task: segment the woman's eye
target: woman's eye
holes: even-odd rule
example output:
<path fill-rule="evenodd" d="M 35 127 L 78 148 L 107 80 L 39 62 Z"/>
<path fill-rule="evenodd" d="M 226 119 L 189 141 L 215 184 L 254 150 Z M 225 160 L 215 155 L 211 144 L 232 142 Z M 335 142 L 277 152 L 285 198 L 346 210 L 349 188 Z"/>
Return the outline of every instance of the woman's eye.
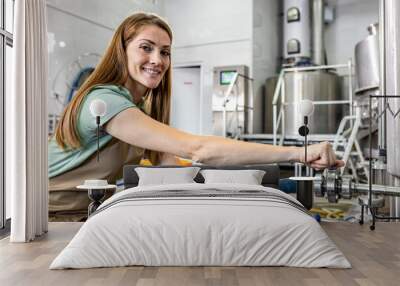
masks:
<path fill-rule="evenodd" d="M 164 56 L 170 56 L 170 52 L 168 51 L 163 51 L 160 53 Z"/>
<path fill-rule="evenodd" d="M 142 49 L 147 52 L 151 52 L 152 50 L 153 49 L 149 46 L 141 46 Z"/>

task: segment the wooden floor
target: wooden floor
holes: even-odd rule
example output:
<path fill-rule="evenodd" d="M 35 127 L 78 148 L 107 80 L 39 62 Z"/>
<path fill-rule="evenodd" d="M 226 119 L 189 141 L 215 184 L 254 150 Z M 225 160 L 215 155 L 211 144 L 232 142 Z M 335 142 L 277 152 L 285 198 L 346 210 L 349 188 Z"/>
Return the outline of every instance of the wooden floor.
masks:
<path fill-rule="evenodd" d="M 348 270 L 332 269 L 312 269 L 281 267 L 132 267 L 77 270 L 48 270 L 49 264 L 79 229 L 81 223 L 50 223 L 48 234 L 34 242 L 26 244 L 10 244 L 7 237 L 0 241 L 0 286 L 35 285 L 69 286 L 82 285 L 135 285 L 139 286 L 162 285 L 172 286 L 185 285 L 247 285 L 251 286 L 274 285 L 400 285 L 400 223 L 379 223 L 375 231 L 370 231 L 367 225 L 361 226 L 357 224 L 343 223 L 323 223 L 322 225 L 332 239 L 343 252 L 352 264 L 353 268 Z"/>

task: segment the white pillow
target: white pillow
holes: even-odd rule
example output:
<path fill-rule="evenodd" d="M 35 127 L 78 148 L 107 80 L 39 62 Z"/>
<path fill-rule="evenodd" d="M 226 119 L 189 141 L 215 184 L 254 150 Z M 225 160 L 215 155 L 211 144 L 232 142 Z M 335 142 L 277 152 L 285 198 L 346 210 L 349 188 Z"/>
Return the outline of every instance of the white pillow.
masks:
<path fill-rule="evenodd" d="M 257 185 L 261 185 L 263 177 L 266 172 L 262 170 L 225 170 L 211 169 L 201 170 L 200 172 L 204 178 L 206 183 L 233 183 L 242 184 Z"/>
<path fill-rule="evenodd" d="M 138 186 L 158 185 L 173 184 L 195 183 L 194 179 L 201 168 L 197 167 L 167 168 L 152 168 L 138 167 L 134 169 L 138 175 L 139 179 Z"/>

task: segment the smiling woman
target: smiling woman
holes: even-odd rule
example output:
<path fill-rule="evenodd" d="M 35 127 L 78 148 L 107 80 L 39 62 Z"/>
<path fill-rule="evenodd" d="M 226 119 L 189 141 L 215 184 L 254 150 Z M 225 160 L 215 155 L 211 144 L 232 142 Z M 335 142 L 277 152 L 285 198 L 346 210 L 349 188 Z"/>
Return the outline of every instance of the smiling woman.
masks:
<path fill-rule="evenodd" d="M 113 182 L 122 176 L 122 166 L 129 163 L 138 164 L 143 157 L 145 152 L 143 148 L 119 140 L 103 131 L 100 136 L 101 158 L 100 164 L 94 160 L 96 148 L 96 130 L 95 121 L 90 114 L 90 102 L 95 99 L 103 99 L 107 105 L 107 114 L 101 119 L 102 128 L 118 114 L 128 109 L 134 109 L 144 113 L 157 121 L 165 124 L 169 124 L 169 115 L 171 90 L 170 49 L 172 38 L 172 33 L 165 21 L 153 14 L 138 13 L 126 18 L 116 31 L 106 52 L 93 73 L 81 87 L 71 102 L 64 111 L 54 137 L 49 141 L 50 218 L 65 220 L 79 220 L 85 217 L 89 200 L 85 192 L 78 192 L 75 187 L 88 178 L 101 178 Z M 146 155 L 155 165 L 161 161 L 161 153 L 149 150 Z M 134 127 L 131 120 L 129 130 Z"/>
<path fill-rule="evenodd" d="M 223 165 L 262 163 L 289 161 L 304 161 L 302 149 L 294 147 L 284 147 L 242 142 L 219 137 L 194 135 L 169 127 L 171 92 L 171 51 L 172 33 L 167 23 L 155 14 L 137 13 L 125 19 L 117 29 L 105 54 L 92 74 L 81 87 L 71 102 L 64 111 L 54 136 L 49 143 L 50 213 L 56 219 L 74 216 L 74 220 L 84 218 L 89 202 L 86 193 L 76 191 L 75 187 L 88 178 L 106 179 L 111 183 L 121 176 L 122 168 L 124 164 L 138 164 L 144 154 L 154 164 L 178 164 L 177 156 L 206 164 Z M 340 165 L 328 143 L 310 146 L 307 160 L 312 167 L 323 168 L 333 165 Z M 101 163 L 96 162 L 96 122 L 90 114 L 90 102 L 95 99 L 101 99 L 107 103 L 107 112 L 102 118 L 101 125 L 103 129 L 99 140 L 101 149 Z"/>

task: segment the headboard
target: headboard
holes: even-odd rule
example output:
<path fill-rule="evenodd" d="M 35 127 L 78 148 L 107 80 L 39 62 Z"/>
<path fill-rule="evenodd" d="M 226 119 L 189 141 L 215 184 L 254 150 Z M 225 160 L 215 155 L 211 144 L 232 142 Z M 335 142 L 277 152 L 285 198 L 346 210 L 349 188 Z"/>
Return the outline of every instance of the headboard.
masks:
<path fill-rule="evenodd" d="M 262 180 L 262 185 L 269 187 L 278 188 L 279 184 L 280 173 L 279 166 L 275 164 L 256 164 L 258 165 L 224 166 L 220 166 L 216 167 L 214 166 L 200 165 L 196 165 L 196 167 L 200 167 L 202 169 L 211 169 L 234 170 L 242 170 L 249 169 L 262 170 L 267 171 Z M 124 189 L 135 187 L 138 185 L 139 178 L 137 174 L 134 169 L 140 165 L 125 165 L 123 169 Z M 204 179 L 200 173 L 193 179 L 198 183 L 204 183 Z M 170 166 L 156 166 L 157 168 L 178 167 L 185 167 L 183 166 Z M 141 166 L 139 167 L 156 168 L 153 166 Z"/>

